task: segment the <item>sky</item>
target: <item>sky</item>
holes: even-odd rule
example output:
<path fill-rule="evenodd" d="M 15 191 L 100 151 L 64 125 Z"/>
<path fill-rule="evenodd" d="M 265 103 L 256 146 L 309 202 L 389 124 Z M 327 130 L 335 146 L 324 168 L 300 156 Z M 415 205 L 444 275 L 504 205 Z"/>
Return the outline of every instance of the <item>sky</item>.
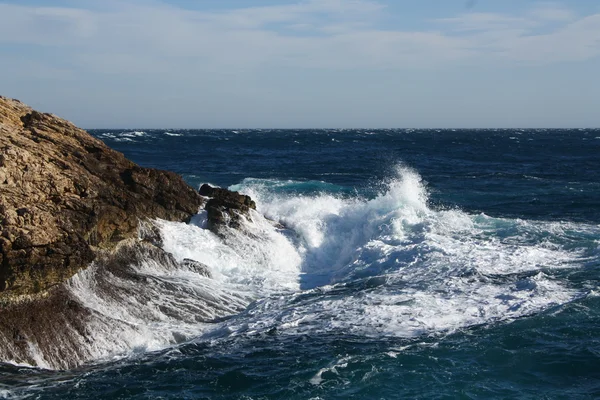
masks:
<path fill-rule="evenodd" d="M 521 128 L 600 127 L 600 0 L 539 1 L 533 0 L 65 0 L 0 0 L 0 95 L 19 99 L 39 110 L 59 115 L 85 128 Z"/>

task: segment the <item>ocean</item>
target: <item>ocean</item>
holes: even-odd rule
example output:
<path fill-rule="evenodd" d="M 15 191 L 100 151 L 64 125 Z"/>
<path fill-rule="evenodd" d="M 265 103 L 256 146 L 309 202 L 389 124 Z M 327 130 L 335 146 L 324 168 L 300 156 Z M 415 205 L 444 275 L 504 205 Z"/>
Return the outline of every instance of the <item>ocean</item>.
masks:
<path fill-rule="evenodd" d="M 132 284 L 111 276 L 117 286 L 127 287 L 127 295 L 108 300 L 95 287 L 92 274 L 81 273 L 68 284 L 84 305 L 102 317 L 106 324 L 88 327 L 94 337 L 88 349 L 97 359 L 70 371 L 0 363 L 0 398 L 67 399 L 600 399 L 600 129 L 533 130 L 90 130 L 96 136 L 140 165 L 174 171 L 195 188 L 205 182 L 249 194 L 258 204 L 243 233 L 232 231 L 220 238 L 205 229 L 205 216 L 201 212 L 188 223 L 159 222 L 164 248 L 180 260 L 187 258 L 209 265 L 212 278 L 167 267 L 152 259 L 137 267 L 151 285 Z M 213 306 L 209 310 L 196 308 L 199 298 Z"/>

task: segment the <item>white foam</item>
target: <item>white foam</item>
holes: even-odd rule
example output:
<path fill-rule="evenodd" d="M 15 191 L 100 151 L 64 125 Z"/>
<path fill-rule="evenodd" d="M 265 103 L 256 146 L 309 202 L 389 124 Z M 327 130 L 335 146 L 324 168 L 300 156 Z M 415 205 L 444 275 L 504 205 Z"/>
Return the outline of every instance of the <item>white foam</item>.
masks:
<path fill-rule="evenodd" d="M 313 334 L 336 331 L 368 336 L 388 336 L 411 337 L 452 332 L 465 327 L 499 321 L 508 321 L 568 302 L 580 294 L 552 275 L 551 271 L 566 268 L 577 268 L 585 262 L 585 249 L 570 248 L 565 233 L 591 236 L 600 234 L 600 228 L 589 225 L 555 222 L 537 222 L 492 218 L 482 215 L 470 215 L 458 210 L 434 210 L 427 206 L 427 191 L 418 174 L 406 168 L 399 168 L 397 178 L 390 181 L 386 191 L 372 200 L 348 199 L 325 194 L 308 197 L 290 197 L 273 191 L 274 185 L 261 185 L 255 181 L 242 188 L 256 199 L 259 210 L 289 227 L 298 234 L 295 243 L 302 258 L 302 285 L 310 290 L 294 295 L 271 297 L 259 302 L 242 323 L 234 319 L 227 324 L 235 335 L 274 329 L 284 334 Z M 352 280 L 378 277 L 370 290 L 352 287 Z"/>
<path fill-rule="evenodd" d="M 293 229 L 299 235 L 296 244 L 303 259 L 302 271 L 306 274 L 325 274 L 343 279 L 343 269 L 355 269 L 353 262 L 359 261 L 361 252 L 366 251 L 374 246 L 386 246 L 386 241 L 395 246 L 401 245 L 409 238 L 403 237 L 409 232 L 401 229 L 395 231 L 393 226 L 412 225 L 420 223 L 424 215 L 430 212 L 426 205 L 426 191 L 417 173 L 407 169 L 400 169 L 401 178 L 390 182 L 386 192 L 371 201 L 342 198 L 324 194 L 312 197 L 296 196 L 280 196 L 269 191 L 269 186 L 258 185 L 254 187 L 244 188 L 252 197 L 257 199 L 258 209 L 266 215 Z"/>
<path fill-rule="evenodd" d="M 135 273 L 139 278 L 131 280 L 126 277 L 121 277 L 99 269 L 94 265 L 74 277 L 70 282 L 70 290 L 74 295 L 94 316 L 88 320 L 88 331 L 93 332 L 94 340 L 90 343 L 81 338 L 84 359 L 109 359 L 134 352 L 157 350 L 184 340 L 188 340 L 205 331 L 209 324 L 201 322 L 237 313 L 245 307 L 250 300 L 242 295 L 223 290 L 208 278 L 183 268 L 171 268 L 154 260 L 148 259 L 135 268 Z"/>
<path fill-rule="evenodd" d="M 175 255 L 177 259 L 189 258 L 202 262 L 210 267 L 215 279 L 227 285 L 235 285 L 257 295 L 264 295 L 283 290 L 297 290 L 300 271 L 301 257 L 290 241 L 259 213 L 252 211 L 252 220 L 245 223 L 242 232 L 233 229 L 228 231 L 224 238 L 218 237 L 209 231 L 200 227 L 205 226 L 205 218 L 202 213 L 191 224 L 184 227 L 179 224 L 160 222 L 164 237 L 164 248 Z"/>
<path fill-rule="evenodd" d="M 147 133 L 143 131 L 129 131 L 127 132 L 123 132 L 119 134 L 120 139 L 123 140 L 127 139 L 128 138 L 130 139 L 145 136 Z"/>
<path fill-rule="evenodd" d="M 329 372 L 337 375 L 339 374 L 338 370 L 343 369 L 348 367 L 348 362 L 352 359 L 351 355 L 340 359 L 333 363 L 329 366 L 321 369 L 308 381 L 312 384 L 316 386 L 321 384 L 324 380 L 322 376 L 324 372 Z"/>
<path fill-rule="evenodd" d="M 13 393 L 9 390 L 4 389 L 0 389 L 0 399 L 10 399 L 14 398 L 14 397 Z"/>
<path fill-rule="evenodd" d="M 466 327 L 500 321 L 509 321 L 545 310 L 549 307 L 566 303 L 577 294 L 541 273 L 525 281 L 504 285 L 465 278 L 454 278 L 421 287 L 401 286 L 382 287 L 371 291 L 343 292 L 341 287 L 335 286 L 307 294 L 267 299 L 256 307 L 243 322 L 234 320 L 228 322 L 229 329 L 237 335 L 276 330 L 278 334 L 288 335 L 350 334 L 376 338 L 384 336 L 410 338 L 426 335 L 447 334 Z M 288 304 L 295 304 L 292 309 Z"/>

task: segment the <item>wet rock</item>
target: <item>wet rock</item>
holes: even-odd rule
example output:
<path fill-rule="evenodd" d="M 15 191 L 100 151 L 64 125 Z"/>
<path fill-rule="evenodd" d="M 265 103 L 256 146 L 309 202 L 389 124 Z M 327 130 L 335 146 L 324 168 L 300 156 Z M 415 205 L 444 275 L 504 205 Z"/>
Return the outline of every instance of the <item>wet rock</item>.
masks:
<path fill-rule="evenodd" d="M 190 323 L 212 323 L 243 310 L 247 304 L 245 300 L 236 300 L 233 296 L 224 301 L 209 290 L 202 291 L 201 287 L 178 283 L 175 277 L 184 268 L 209 277 L 209 267 L 197 261 L 188 259 L 178 262 L 173 255 L 146 241 L 133 238 L 122 241 L 112 249 L 100 251 L 89 268 L 76 276 L 69 283 L 59 285 L 34 296 L 21 296 L 18 301 L 2 302 L 7 299 L 0 298 L 0 362 L 15 362 L 55 369 L 67 369 L 76 367 L 93 360 L 106 359 L 130 350 L 132 335 L 141 334 L 145 337 L 155 324 L 162 325 L 166 317 L 173 321 L 181 321 L 183 326 Z M 183 333 L 172 331 L 172 344 L 189 340 Z M 105 307 L 90 308 L 88 298 L 93 305 L 98 298 Z"/>
<path fill-rule="evenodd" d="M 2 311 L 0 315 L 0 354 L 3 361 L 12 360 L 33 365 L 63 369 L 71 368 L 77 365 L 76 360 L 86 358 L 85 350 L 81 345 L 81 338 L 87 333 L 86 320 L 92 316 L 91 312 L 80 305 L 65 288 L 57 288 L 46 295 L 33 301 L 24 300 L 8 305 L 2 305 Z M 60 346 L 56 346 L 56 340 L 60 336 Z M 35 342 L 35 351 L 32 351 L 31 342 Z M 55 359 L 49 361 L 51 357 Z"/>
<path fill-rule="evenodd" d="M 154 221 L 147 220 L 145 221 L 140 221 L 138 229 L 138 238 L 142 241 L 147 242 L 157 247 L 163 247 L 163 239 L 161 234 L 160 229 Z"/>
<path fill-rule="evenodd" d="M 219 234 L 222 227 L 229 227 L 239 229 L 241 226 L 242 218 L 248 218 L 250 209 L 256 209 L 256 204 L 249 196 L 225 189 L 213 187 L 207 184 L 203 184 L 200 188 L 199 193 L 203 196 L 211 198 L 205 203 L 205 210 L 207 211 L 208 227 L 211 231 Z"/>
<path fill-rule="evenodd" d="M 211 278 L 212 278 L 212 275 L 208 266 L 195 260 L 185 258 L 179 264 L 183 267 L 199 274 L 206 277 Z"/>
<path fill-rule="evenodd" d="M 0 299 L 40 292 L 66 280 L 94 260 L 100 249 L 110 249 L 124 239 L 136 237 L 139 221 L 158 218 L 169 220 L 186 221 L 197 212 L 203 203 L 202 197 L 175 173 L 143 168 L 126 159 L 123 154 L 109 148 L 102 142 L 67 121 L 50 114 L 37 112 L 22 103 L 0 96 Z"/>

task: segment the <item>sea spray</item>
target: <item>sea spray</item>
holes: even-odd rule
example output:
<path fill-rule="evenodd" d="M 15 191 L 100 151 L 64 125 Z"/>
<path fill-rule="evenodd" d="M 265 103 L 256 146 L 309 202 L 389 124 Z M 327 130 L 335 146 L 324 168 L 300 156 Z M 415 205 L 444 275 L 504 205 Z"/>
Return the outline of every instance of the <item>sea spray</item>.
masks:
<path fill-rule="evenodd" d="M 123 246 L 124 256 L 96 262 L 70 280 L 65 295 L 73 303 L 80 322 L 69 316 L 61 333 L 63 351 L 29 337 L 25 358 L 6 360 L 50 368 L 60 368 L 140 354 L 191 341 L 217 341 L 260 334 L 279 334 L 288 336 L 349 334 L 367 338 L 385 337 L 412 338 L 449 334 L 473 326 L 513 320 L 558 306 L 584 295 L 555 276 L 554 270 L 579 267 L 590 254 L 573 244 L 598 237 L 598 229 L 594 225 L 495 218 L 454 209 L 437 209 L 428 205 L 428 192 L 419 175 L 413 170 L 398 167 L 397 175 L 385 182 L 385 189 L 372 198 L 324 191 L 298 196 L 285 189 L 289 184 L 300 188 L 303 182 L 289 181 L 265 185 L 254 178 L 235 187 L 255 197 L 259 212 L 252 211 L 240 230 L 228 229 L 220 237 L 207 230 L 204 212 L 199 214 L 188 224 L 155 220 L 165 254 L 140 243 L 133 244 L 135 257 Z M 208 274 L 190 267 L 194 261 L 207 268 Z"/>
<path fill-rule="evenodd" d="M 350 198 L 323 193 L 312 196 L 290 196 L 273 184 L 263 185 L 256 179 L 234 186 L 256 197 L 259 210 L 287 226 L 297 234 L 295 242 L 303 258 L 301 284 L 307 291 L 282 297 L 265 299 L 246 315 L 240 329 L 254 331 L 276 330 L 285 334 L 315 334 L 325 332 L 347 332 L 359 335 L 412 337 L 424 334 L 447 334 L 462 328 L 498 321 L 508 321 L 565 303 L 581 295 L 553 277 L 553 269 L 579 267 L 584 256 L 582 249 L 570 249 L 561 234 L 535 235 L 554 223 L 525 223 L 519 220 L 496 219 L 481 215 L 470 215 L 459 210 L 436 210 L 429 207 L 427 192 L 418 174 L 410 169 L 399 168 L 397 177 L 387 182 L 387 190 L 372 199 Z M 589 235 L 587 226 L 575 228 L 574 235 Z M 558 231 L 573 229 L 573 224 L 564 224 Z M 296 187 L 300 182 L 287 182 Z"/>
<path fill-rule="evenodd" d="M 272 222 L 254 212 L 242 231 L 227 229 L 221 237 L 199 226 L 203 226 L 202 213 L 189 224 L 157 220 L 151 223 L 158 229 L 166 252 L 149 243 L 132 240 L 120 244 L 118 248 L 102 256 L 68 281 L 64 288 L 50 293 L 48 302 L 73 305 L 61 308 L 40 302 L 41 314 L 28 327 L 27 331 L 20 332 L 22 345 L 14 349 L 2 348 L 5 362 L 35 366 L 50 369 L 64 369 L 91 362 L 105 361 L 156 350 L 187 341 L 214 327 L 219 320 L 239 313 L 251 302 L 269 293 L 297 290 L 300 258 L 288 240 Z M 147 231 L 149 223 L 143 223 L 140 228 Z M 42 331 L 36 324 L 45 324 Z M 13 341 L 5 340 L 5 346 Z"/>

